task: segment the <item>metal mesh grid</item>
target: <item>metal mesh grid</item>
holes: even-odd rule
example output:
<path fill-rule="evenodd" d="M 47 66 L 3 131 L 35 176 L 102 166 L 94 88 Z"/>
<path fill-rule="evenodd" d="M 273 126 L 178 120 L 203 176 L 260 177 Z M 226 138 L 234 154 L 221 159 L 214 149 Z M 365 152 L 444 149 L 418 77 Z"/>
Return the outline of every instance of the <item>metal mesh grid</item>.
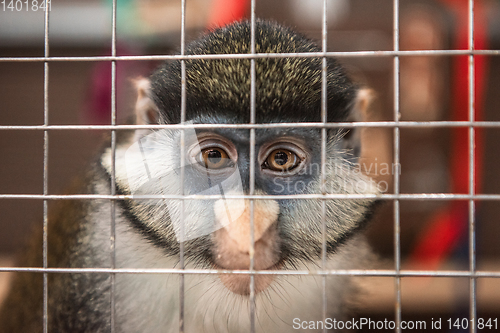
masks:
<path fill-rule="evenodd" d="M 393 0 L 393 51 L 327 52 L 327 0 L 323 1 L 322 34 L 322 53 L 264 54 L 255 54 L 255 0 L 251 0 L 251 53 L 232 55 L 185 55 L 186 29 L 185 25 L 186 1 L 182 0 L 181 55 L 157 56 L 116 56 L 116 22 L 117 0 L 113 0 L 111 56 L 73 57 L 50 57 L 49 52 L 49 11 L 45 11 L 44 57 L 2 57 L 0 62 L 44 62 L 44 124 L 29 126 L 0 125 L 0 130 L 21 130 L 44 131 L 43 158 L 43 194 L 0 194 L 0 199 L 35 199 L 43 201 L 43 267 L 0 267 L 0 272 L 34 272 L 43 274 L 43 331 L 48 332 L 48 297 L 47 274 L 52 273 L 109 273 L 111 277 L 111 326 L 113 332 L 115 327 L 114 295 L 116 274 L 178 274 L 180 278 L 179 332 L 184 332 L 184 275 L 189 274 L 251 274 L 250 291 L 250 309 L 251 323 L 250 332 L 255 332 L 255 296 L 254 275 L 318 275 L 323 277 L 323 318 L 327 318 L 326 297 L 326 278 L 330 275 L 365 276 L 385 276 L 394 278 L 396 295 L 395 304 L 395 320 L 398 328 L 401 321 L 401 277 L 462 277 L 470 279 L 469 319 L 476 319 L 476 279 L 482 277 L 500 278 L 500 271 L 477 271 L 476 266 L 476 235 L 475 204 L 476 200 L 500 200 L 500 194 L 477 194 L 474 190 L 475 179 L 474 142 L 476 128 L 500 128 L 500 121 L 475 121 L 474 96 L 474 55 L 500 55 L 499 50 L 474 50 L 474 0 L 468 0 L 468 50 L 439 50 L 401 51 L 399 43 L 400 5 L 398 0 Z M 314 271 L 254 271 L 254 259 L 252 255 L 249 270 L 184 269 L 184 244 L 180 242 L 180 264 L 178 269 L 139 269 L 115 268 L 115 205 L 117 200 L 131 199 L 129 195 L 116 195 L 115 190 L 115 158 L 112 159 L 111 195 L 49 195 L 48 190 L 48 172 L 49 132 L 61 130 L 111 130 L 111 149 L 114 157 L 116 148 L 116 132 L 120 130 L 174 128 L 183 130 L 190 128 L 209 128 L 214 125 L 185 123 L 186 115 L 185 59 L 224 59 L 229 58 L 251 59 L 251 93 L 250 122 L 246 124 L 223 124 L 216 127 L 250 129 L 250 194 L 245 196 L 225 195 L 225 199 L 250 198 L 251 241 L 252 247 L 249 253 L 253 254 L 254 238 L 253 222 L 254 216 L 254 200 L 275 199 L 313 199 L 322 200 L 322 224 L 323 236 L 322 261 L 323 267 Z M 374 196 L 348 194 L 327 194 L 325 188 L 326 132 L 328 128 L 376 127 L 393 129 L 393 160 L 396 166 L 400 161 L 400 128 L 468 128 L 469 156 L 468 166 L 469 190 L 467 194 L 448 193 L 428 194 L 421 193 L 411 194 L 400 193 L 400 176 L 398 172 L 394 172 L 394 194 L 380 194 L 376 197 L 394 202 L 394 270 L 326 270 L 326 223 L 326 211 L 325 200 L 336 198 L 373 198 Z M 401 270 L 401 241 L 400 200 L 424 200 L 463 200 L 469 203 L 469 270 L 455 271 Z M 301 127 L 322 129 L 321 161 L 322 167 L 321 174 L 322 194 L 273 195 L 256 195 L 254 190 L 255 174 L 255 132 L 256 128 Z M 400 57 L 411 56 L 453 56 L 468 55 L 468 121 L 400 121 Z M 321 57 L 323 61 L 321 123 L 312 123 L 255 124 L 255 58 Z M 327 123 L 326 92 L 326 61 L 327 57 L 393 57 L 394 106 L 393 121 Z M 82 199 L 88 200 L 105 199 L 110 201 L 111 209 L 110 268 L 49 268 L 47 262 L 48 201 Z M 182 84 L 181 123 L 177 125 L 117 125 L 116 120 L 116 61 L 155 60 L 175 60 L 182 60 Z M 110 125 L 49 125 L 49 70 L 51 62 L 92 61 L 112 62 L 112 104 Z M 137 196 L 133 198 L 174 199 L 183 200 L 220 199 L 215 195 L 163 195 Z M 184 152 L 184 134 L 181 138 L 181 163 Z M 476 333 L 476 327 L 471 326 L 470 331 Z M 181 184 L 185 175 L 181 172 Z"/>

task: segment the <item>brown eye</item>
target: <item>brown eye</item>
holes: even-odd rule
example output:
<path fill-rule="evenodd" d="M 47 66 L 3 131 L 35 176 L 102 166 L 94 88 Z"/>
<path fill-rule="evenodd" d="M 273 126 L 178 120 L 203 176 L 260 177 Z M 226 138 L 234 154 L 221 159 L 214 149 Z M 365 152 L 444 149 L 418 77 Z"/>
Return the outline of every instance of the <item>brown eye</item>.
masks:
<path fill-rule="evenodd" d="M 265 166 L 270 169 L 274 171 L 288 171 L 293 169 L 300 164 L 300 160 L 298 156 L 293 152 L 289 150 L 285 149 L 279 149 L 272 151 L 266 160 Z"/>
<path fill-rule="evenodd" d="M 227 153 L 223 149 L 219 148 L 208 148 L 202 150 L 201 155 L 201 161 L 204 166 L 209 169 L 220 169 L 229 165 L 230 160 Z"/>

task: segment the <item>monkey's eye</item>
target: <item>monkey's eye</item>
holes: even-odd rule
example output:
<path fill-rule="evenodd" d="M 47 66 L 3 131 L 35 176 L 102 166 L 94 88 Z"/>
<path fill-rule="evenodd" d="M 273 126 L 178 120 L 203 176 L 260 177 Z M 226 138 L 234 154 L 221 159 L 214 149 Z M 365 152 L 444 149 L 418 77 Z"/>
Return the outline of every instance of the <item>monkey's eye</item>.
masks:
<path fill-rule="evenodd" d="M 274 171 L 289 171 L 295 168 L 299 165 L 301 161 L 299 157 L 293 152 L 289 150 L 285 149 L 277 149 L 272 151 L 266 159 L 264 165 L 264 167 Z"/>
<path fill-rule="evenodd" d="M 225 150 L 217 147 L 213 147 L 211 148 L 206 148 L 201 151 L 201 162 L 206 168 L 211 169 L 220 169 L 228 166 L 231 160 Z"/>

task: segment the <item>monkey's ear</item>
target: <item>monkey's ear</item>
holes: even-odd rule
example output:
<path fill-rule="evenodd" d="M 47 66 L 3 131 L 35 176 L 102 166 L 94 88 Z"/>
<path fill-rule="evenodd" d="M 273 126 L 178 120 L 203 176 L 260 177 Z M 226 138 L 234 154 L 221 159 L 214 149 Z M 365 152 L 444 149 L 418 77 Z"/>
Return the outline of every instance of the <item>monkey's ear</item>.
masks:
<path fill-rule="evenodd" d="M 150 97 L 150 81 L 145 78 L 140 78 L 133 81 L 137 90 L 137 101 L 135 107 L 135 120 L 137 125 L 159 124 L 159 120 L 160 114 L 158 109 Z"/>
<path fill-rule="evenodd" d="M 352 121 L 368 121 L 369 116 L 368 114 L 370 105 L 374 97 L 374 93 L 373 90 L 366 88 L 362 88 L 358 90 L 357 95 L 355 99 L 355 102 L 352 113 L 351 112 Z"/>
<path fill-rule="evenodd" d="M 373 98 L 374 94 L 372 90 L 367 88 L 359 89 L 355 98 L 354 104 L 348 117 L 346 121 L 353 122 L 364 121 L 368 121 L 369 117 L 369 107 Z M 345 142 L 344 148 L 348 149 L 355 157 L 359 157 L 361 152 L 361 139 L 363 128 L 359 127 L 353 127 L 349 129 L 344 138 Z"/>

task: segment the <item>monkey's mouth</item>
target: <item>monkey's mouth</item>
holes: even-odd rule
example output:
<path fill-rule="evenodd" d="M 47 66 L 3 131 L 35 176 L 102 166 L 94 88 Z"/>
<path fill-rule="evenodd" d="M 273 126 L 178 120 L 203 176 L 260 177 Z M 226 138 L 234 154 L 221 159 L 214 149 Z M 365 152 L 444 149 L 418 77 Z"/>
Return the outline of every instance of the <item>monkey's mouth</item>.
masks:
<path fill-rule="evenodd" d="M 251 289 L 251 274 L 245 273 L 229 273 L 227 274 L 220 274 L 219 277 L 221 281 L 228 289 L 237 294 L 246 296 L 250 295 Z M 256 294 L 264 290 L 269 287 L 274 280 L 275 276 L 274 274 L 254 274 L 254 290 Z M 282 265 L 281 261 L 276 264 L 266 269 L 260 269 L 259 271 L 267 270 L 272 271 L 281 269 Z M 220 267 L 216 268 L 226 270 L 227 268 Z"/>
<path fill-rule="evenodd" d="M 250 256 L 249 251 L 242 251 L 236 242 L 228 236 L 226 230 L 220 228 L 214 235 L 215 251 L 212 260 L 214 268 L 222 270 L 248 270 L 250 266 Z M 284 263 L 280 255 L 279 238 L 276 228 L 272 227 L 267 230 L 264 236 L 259 239 L 254 245 L 254 269 L 258 271 L 269 270 L 278 270 L 282 268 Z M 245 273 L 228 273 L 219 275 L 221 281 L 228 289 L 237 294 L 246 295 L 250 295 L 250 286 L 251 274 Z M 274 281 L 275 275 L 271 274 L 254 274 L 254 280 L 255 294 L 264 290 Z"/>

